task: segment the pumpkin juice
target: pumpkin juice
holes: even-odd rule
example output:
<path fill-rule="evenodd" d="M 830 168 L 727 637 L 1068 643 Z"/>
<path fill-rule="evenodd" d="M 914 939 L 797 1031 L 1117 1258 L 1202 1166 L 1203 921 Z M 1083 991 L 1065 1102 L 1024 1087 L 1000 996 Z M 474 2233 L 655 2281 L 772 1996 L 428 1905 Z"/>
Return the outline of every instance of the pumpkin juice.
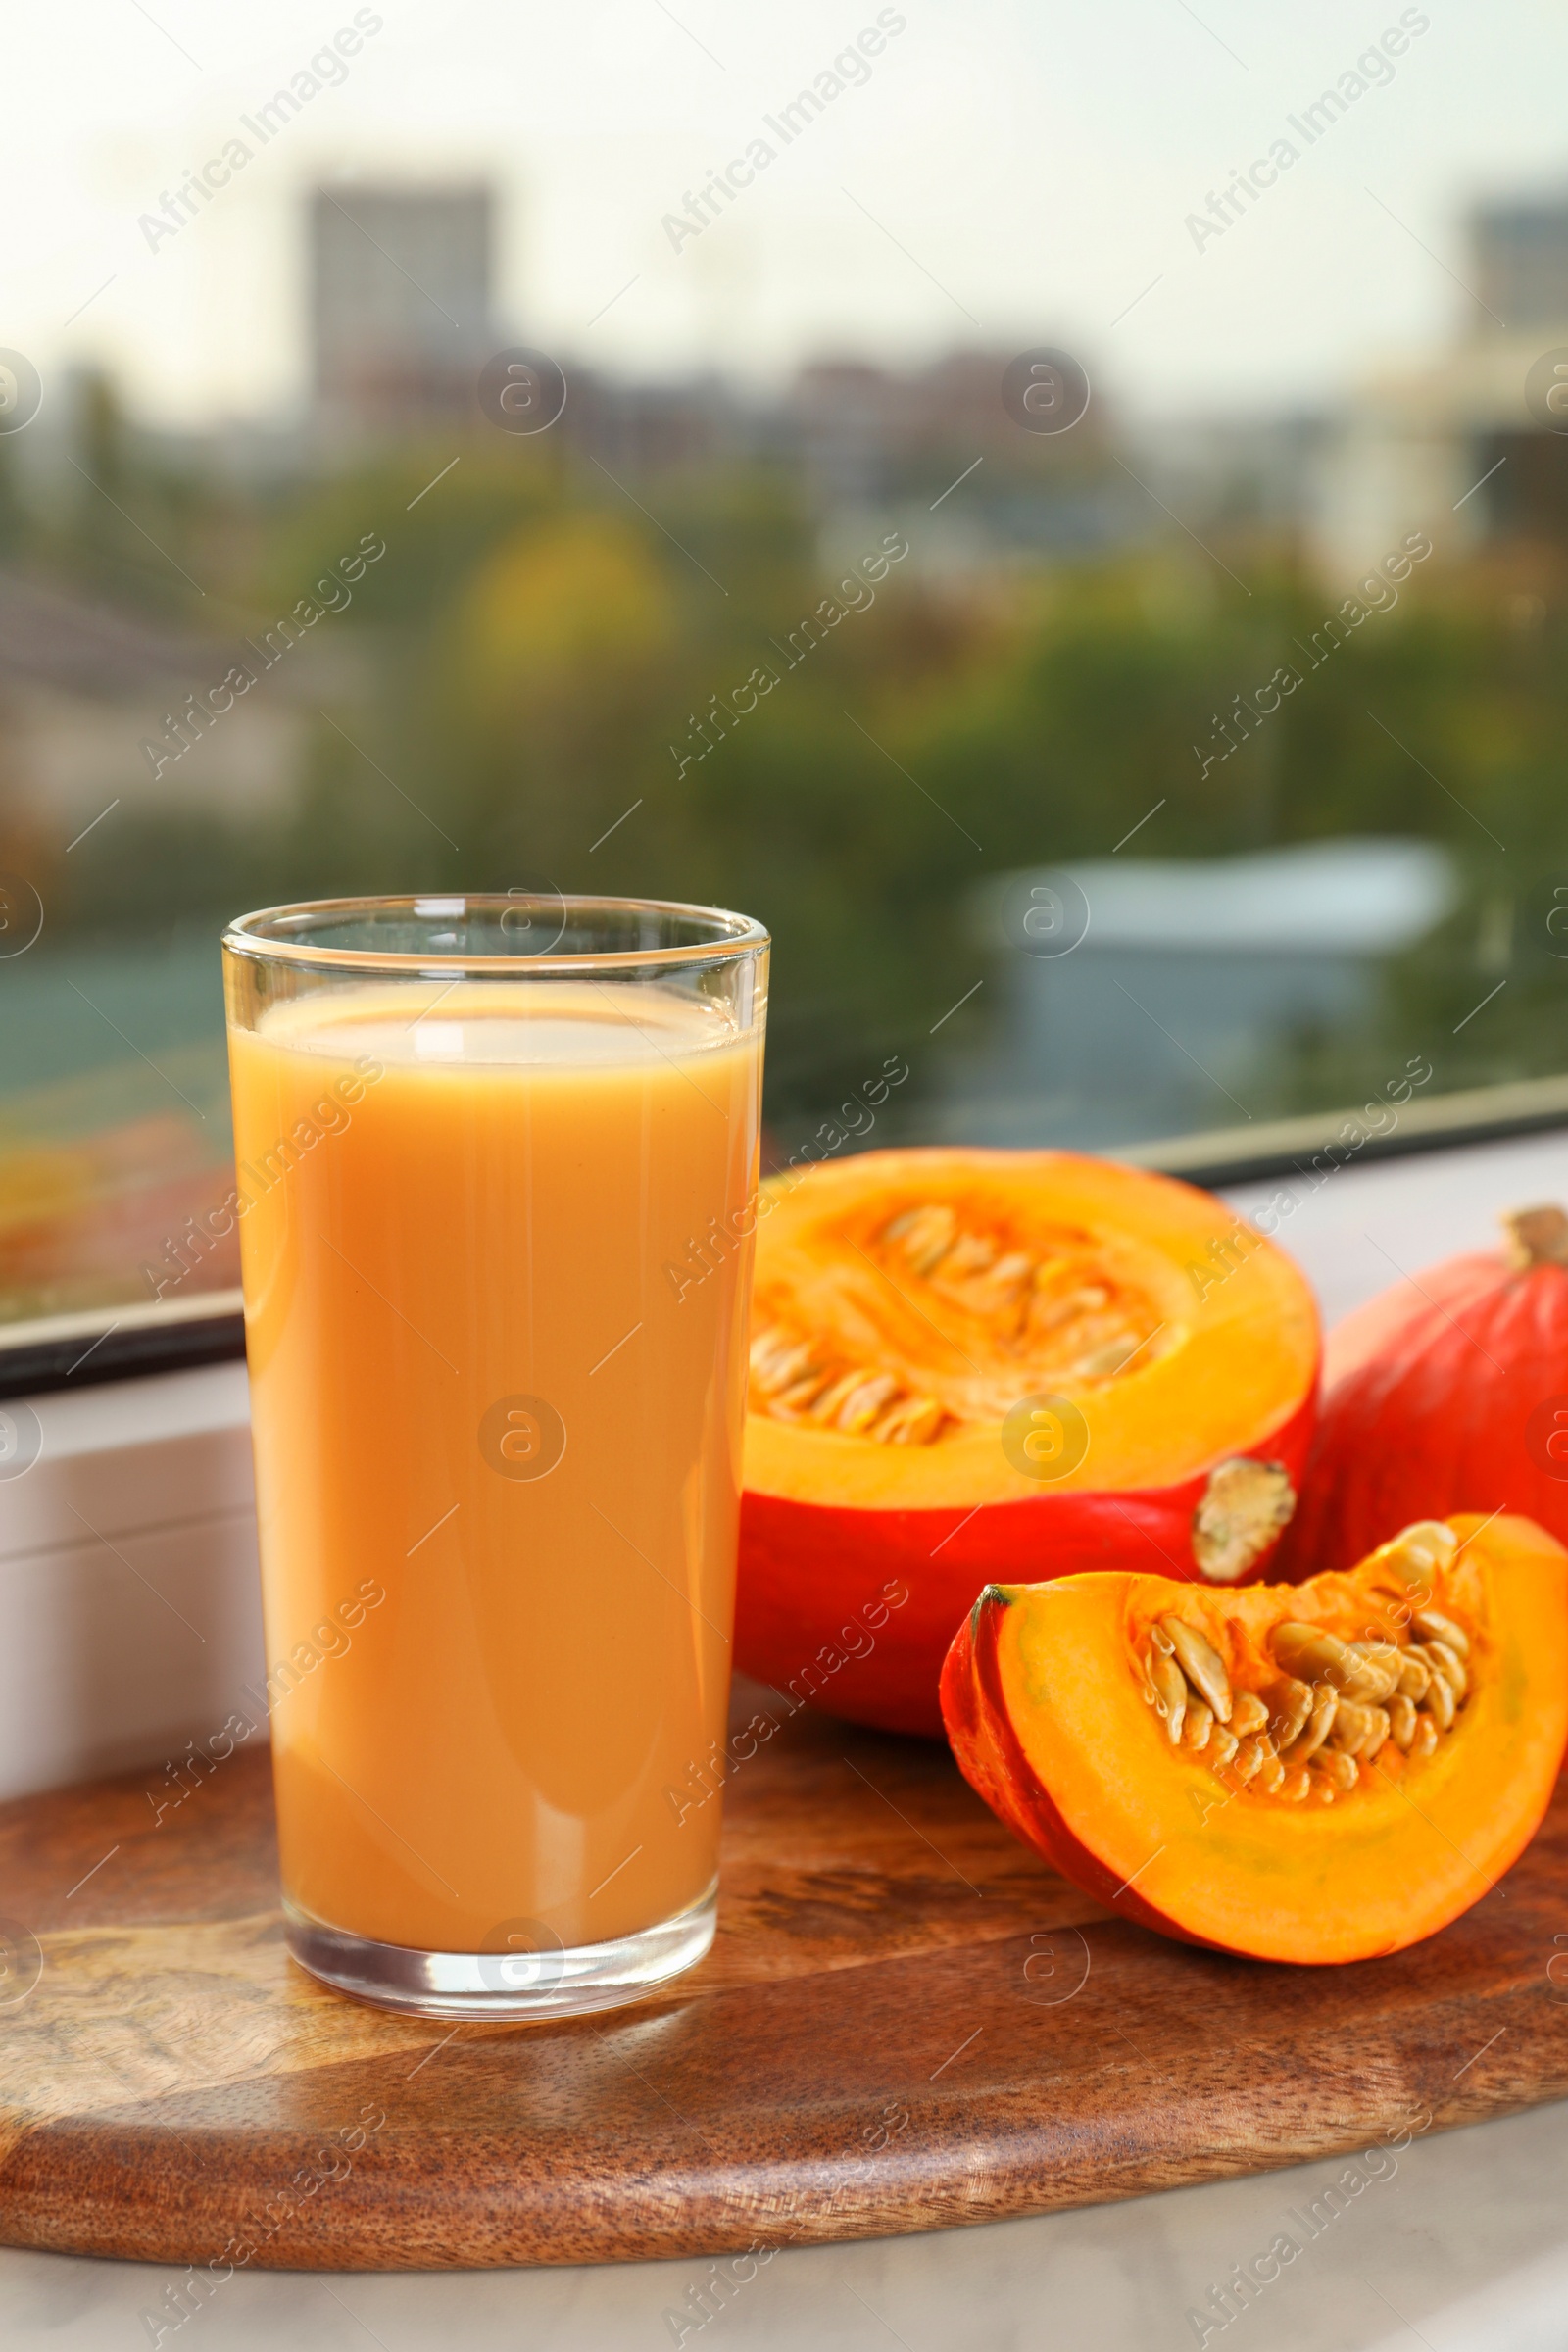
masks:
<path fill-rule="evenodd" d="M 462 982 L 394 991 L 373 986 L 276 1004 L 230 1040 L 275 1788 L 284 1892 L 296 1910 L 357 1936 L 423 1951 L 491 1952 L 531 1936 L 574 1947 L 633 1935 L 700 1900 L 714 1878 L 719 1807 L 677 1809 L 665 1795 L 724 1732 L 741 1460 L 735 1352 L 743 1349 L 750 1244 L 725 1243 L 701 1282 L 666 1274 L 716 1222 L 727 1237 L 745 1226 L 757 1177 L 760 1049 L 716 1004 L 663 988 Z M 348 1642 L 324 1639 L 337 1611 L 372 1588 L 382 1591 Z"/>

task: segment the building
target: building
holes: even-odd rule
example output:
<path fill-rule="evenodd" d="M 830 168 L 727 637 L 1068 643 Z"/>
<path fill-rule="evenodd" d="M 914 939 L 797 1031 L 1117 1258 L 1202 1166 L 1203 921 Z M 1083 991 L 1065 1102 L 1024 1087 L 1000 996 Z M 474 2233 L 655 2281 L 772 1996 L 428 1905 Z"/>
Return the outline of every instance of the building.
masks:
<path fill-rule="evenodd" d="M 309 311 L 314 394 L 318 424 L 331 434 L 403 431 L 443 422 L 473 423 L 477 371 L 505 339 L 494 326 L 495 204 L 489 187 L 344 187 L 315 190 L 309 213 Z"/>
<path fill-rule="evenodd" d="M 1555 426 L 1532 374 L 1554 352 L 1568 353 L 1568 196 L 1482 205 L 1469 216 L 1464 279 L 1473 292 L 1454 341 L 1420 364 L 1389 368 L 1360 385 L 1325 437 L 1305 518 L 1308 537 L 1327 578 L 1346 581 L 1378 561 L 1411 528 L 1442 535 L 1449 551 L 1528 546 L 1568 554 L 1568 412 Z"/>
<path fill-rule="evenodd" d="M 1079 560 L 1145 543 L 1163 525 L 1159 511 L 1115 459 L 1117 426 L 1098 389 L 1078 423 L 1057 435 L 1024 430 L 1003 403 L 1004 378 L 1014 353 L 962 347 L 902 374 L 860 362 L 818 362 L 801 370 L 776 420 L 782 454 L 799 474 L 820 521 L 824 556 L 831 563 L 854 560 L 870 529 L 895 522 L 909 539 L 917 570 L 954 582 L 1047 562 Z"/>
<path fill-rule="evenodd" d="M 1326 1038 L 1358 1042 L 1375 1023 L 1387 961 L 1426 938 L 1453 907 L 1458 886 L 1443 851 L 1412 840 L 1345 839 L 1212 860 L 1095 860 L 1070 868 L 1013 875 L 980 893 L 976 929 L 992 950 L 1002 1018 L 988 1060 L 953 1081 L 950 1123 L 971 1140 L 1004 1145 L 1054 1143 L 1102 1146 L 1246 1123 L 1294 1057 Z"/>
<path fill-rule="evenodd" d="M 130 810 L 190 805 L 232 819 L 275 808 L 291 797 L 301 774 L 309 710 L 328 692 L 343 694 L 348 673 L 313 646 L 300 646 L 291 676 L 241 700 L 204 726 L 189 720 L 190 703 L 204 704 L 235 663 L 260 670 L 258 654 L 240 643 L 195 637 L 94 603 L 14 571 L 0 570 L 0 823 L 13 833 L 61 845 L 114 802 Z M 149 758 L 149 742 L 171 756 Z"/>
<path fill-rule="evenodd" d="M 1544 201 L 1499 203 L 1479 207 L 1471 219 L 1471 238 L 1477 305 L 1476 329 L 1485 332 L 1484 320 L 1501 324 L 1505 332 L 1548 335 L 1568 322 L 1568 197 Z"/>

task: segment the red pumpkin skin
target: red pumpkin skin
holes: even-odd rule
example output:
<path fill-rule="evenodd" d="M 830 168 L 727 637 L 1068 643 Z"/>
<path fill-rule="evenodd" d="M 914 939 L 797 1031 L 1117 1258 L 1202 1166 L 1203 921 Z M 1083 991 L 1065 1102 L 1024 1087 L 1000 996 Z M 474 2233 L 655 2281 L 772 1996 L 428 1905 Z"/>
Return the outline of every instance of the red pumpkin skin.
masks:
<path fill-rule="evenodd" d="M 809 1504 L 747 1491 L 742 1503 L 734 1653 L 741 1671 L 829 1712 L 889 1731 L 942 1738 L 939 1684 L 949 1644 L 979 1592 L 989 1583 L 1030 1583 L 1084 1570 L 1131 1568 L 1202 1583 L 1191 1549 L 1193 1517 L 1207 1486 L 1207 1468 L 1175 1486 L 1118 1492 L 1048 1491 L 1022 1501 L 987 1505 L 968 1516 L 949 1510 L 879 1511 Z M 1281 1464 L 1298 1485 L 1310 1442 L 1317 1399 L 1311 1391 L 1284 1425 L 1234 1456 Z M 1262 1553 L 1241 1583 L 1269 1576 L 1277 1545 Z M 822 1646 L 803 1654 L 802 1624 L 822 1628 Z"/>
<path fill-rule="evenodd" d="M 1298 1513 L 1282 1540 L 1276 1575 L 1295 1582 L 1322 1570 L 1348 1569 L 1414 1519 L 1505 1510 L 1529 1517 L 1568 1543 L 1568 1266 L 1546 1261 L 1519 1269 L 1497 1252 L 1460 1255 L 1382 1294 L 1336 1326 L 1327 1346 L 1325 1394 Z M 1551 1427 L 1552 1401 L 1562 1402 L 1563 1420 Z"/>
<path fill-rule="evenodd" d="M 983 1592 L 952 1642 L 941 1674 L 940 1698 L 945 1727 L 956 1758 L 967 1782 L 1020 1841 L 1036 1850 L 1073 1884 L 1121 1917 L 1176 1940 L 1199 1945 L 1205 1942 L 1148 1902 L 1131 1884 L 1118 1884 L 1101 1860 L 1074 1836 L 1029 1763 L 1002 1698 L 997 1677 L 996 1635 L 1008 1603 L 1001 1593 Z"/>

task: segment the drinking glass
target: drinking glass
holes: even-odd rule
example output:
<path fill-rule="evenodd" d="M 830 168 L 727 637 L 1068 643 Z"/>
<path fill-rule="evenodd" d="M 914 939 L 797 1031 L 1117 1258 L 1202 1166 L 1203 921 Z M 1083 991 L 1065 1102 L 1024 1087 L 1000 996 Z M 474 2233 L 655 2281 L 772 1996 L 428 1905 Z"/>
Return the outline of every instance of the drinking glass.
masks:
<path fill-rule="evenodd" d="M 241 1232 L 267 1652 L 256 1707 L 270 1721 L 288 1947 L 327 1984 L 393 2008 L 452 2018 L 555 2016 L 627 2001 L 701 1958 L 713 1935 L 720 1797 L 693 1804 L 692 1776 L 723 1739 L 728 1690 L 768 940 L 755 920 L 699 906 L 545 894 L 330 901 L 247 915 L 223 939 L 237 1169 L 228 1213 Z"/>

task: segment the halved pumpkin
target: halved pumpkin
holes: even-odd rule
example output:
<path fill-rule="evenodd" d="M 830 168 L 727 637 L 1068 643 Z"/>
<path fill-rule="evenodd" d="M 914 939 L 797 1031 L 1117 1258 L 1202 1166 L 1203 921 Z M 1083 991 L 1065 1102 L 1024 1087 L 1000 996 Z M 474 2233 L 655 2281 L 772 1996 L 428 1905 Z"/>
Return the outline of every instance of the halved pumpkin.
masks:
<path fill-rule="evenodd" d="M 832 1712 L 894 1730 L 940 1735 L 939 1673 L 953 1632 L 986 1581 L 1128 1564 L 1227 1585 L 1261 1573 L 1289 1513 L 1312 1428 L 1320 1341 L 1311 1292 L 1290 1259 L 1212 1197 L 1161 1176 L 1073 1153 L 924 1150 L 873 1152 L 765 1186 L 759 1212 L 736 1634 L 739 1666 Z"/>
<path fill-rule="evenodd" d="M 984 1592 L 952 1647 L 942 1680 L 945 1716 L 959 1767 L 996 1813 L 1075 1884 L 1125 1917 L 1180 1939 L 1277 1962 L 1343 1963 L 1397 1950 L 1438 1931 L 1479 1901 L 1529 1842 L 1548 1804 L 1568 1735 L 1568 1551 L 1526 1518 L 1416 1523 L 1349 1572 L 1223 1593 L 1146 1575 L 1096 1574 Z"/>

